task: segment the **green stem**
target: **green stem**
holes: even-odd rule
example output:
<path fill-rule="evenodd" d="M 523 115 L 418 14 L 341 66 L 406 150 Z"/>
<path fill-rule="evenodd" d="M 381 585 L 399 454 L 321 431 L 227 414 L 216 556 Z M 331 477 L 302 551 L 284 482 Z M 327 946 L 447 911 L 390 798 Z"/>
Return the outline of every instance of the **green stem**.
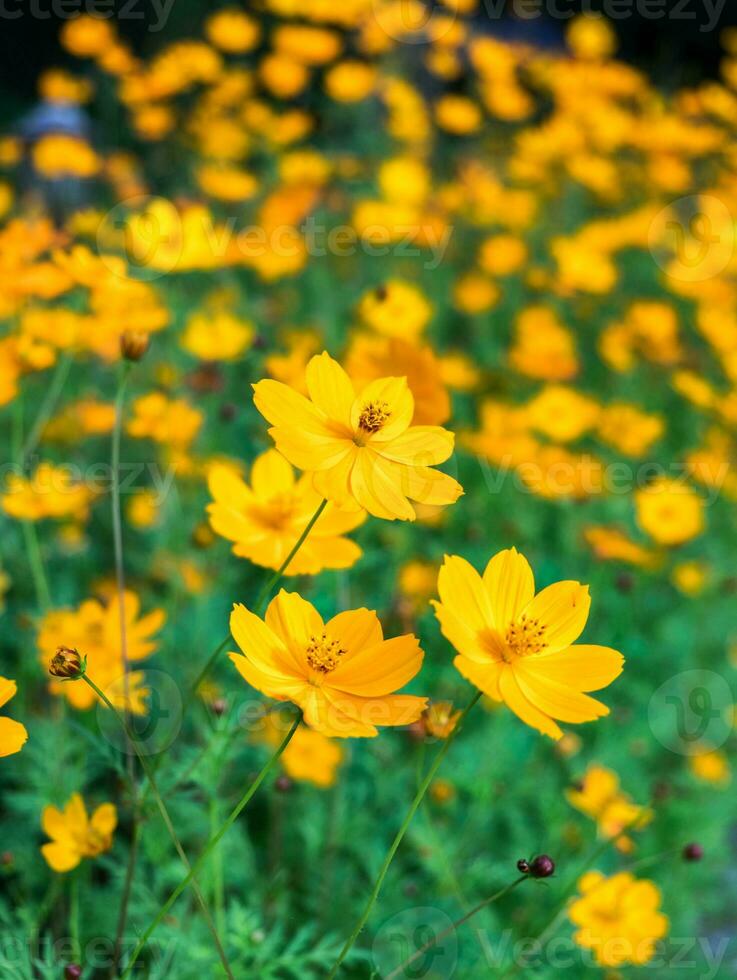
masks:
<path fill-rule="evenodd" d="M 55 372 L 46 393 L 36 418 L 29 434 L 23 445 L 20 456 L 22 466 L 37 447 L 44 430 L 56 407 L 57 402 L 66 382 L 73 359 L 69 353 L 57 360 Z"/>
<path fill-rule="evenodd" d="M 386 976 L 383 980 L 392 980 L 396 977 L 406 976 L 405 969 L 425 954 L 445 938 L 467 922 L 480 911 L 498 900 L 528 879 L 528 875 L 523 876 L 508 884 L 498 891 L 479 903 L 467 913 L 444 930 L 434 936 L 394 970 Z"/>
<path fill-rule="evenodd" d="M 42 612 L 48 611 L 51 606 L 51 597 L 47 579 L 45 574 L 38 536 L 35 524 L 32 520 L 24 520 L 22 523 L 26 549 L 31 570 L 38 605 Z"/>
<path fill-rule="evenodd" d="M 638 813 L 636 817 L 615 835 L 607 838 L 598 845 L 584 861 L 570 878 L 544 927 L 534 939 L 539 942 L 558 921 L 560 915 L 564 912 L 566 903 L 575 890 L 580 878 L 590 867 L 608 848 L 635 828 L 642 819 L 642 814 Z M 520 965 L 513 961 L 500 976 L 501 980 L 518 972 Z"/>
<path fill-rule="evenodd" d="M 79 877 L 80 871 L 78 867 L 72 875 L 70 880 L 69 917 L 69 926 L 72 949 L 72 955 L 75 961 L 81 964 L 82 956 L 82 951 L 80 939 L 79 922 Z"/>
<path fill-rule="evenodd" d="M 325 980 L 334 980 L 340 967 L 367 921 L 379 894 L 388 870 L 409 826 L 438 770 L 470 711 L 481 697 L 481 692 L 477 691 L 460 716 L 456 725 L 444 743 L 419 787 L 407 814 L 388 851 L 363 912 L 343 947 L 338 958 Z"/>
<path fill-rule="evenodd" d="M 138 748 L 136 737 L 129 727 L 124 715 L 119 713 L 107 696 L 85 673 L 81 677 L 114 714 L 121 725 L 133 750 L 136 754 L 145 773 L 157 803 L 162 819 L 180 858 L 188 873 L 184 887 L 191 883 L 194 892 L 214 941 L 221 961 L 229 980 L 234 980 L 226 955 L 206 903 L 194 878 L 201 862 L 192 867 L 183 849 L 167 809 L 157 785 L 154 774 L 145 755 Z"/>
<path fill-rule="evenodd" d="M 120 980 L 128 980 L 139 957 L 149 939 L 184 890 L 207 861 L 211 853 L 239 816 L 271 770 L 275 765 L 291 740 L 301 720 L 301 715 L 298 715 L 289 731 L 279 746 L 261 770 L 253 782 L 217 832 L 208 842 L 203 851 L 186 876 L 174 890 L 161 908 L 140 939 Z"/>
<path fill-rule="evenodd" d="M 327 500 L 323 500 L 320 504 L 297 541 L 277 571 L 273 573 L 260 591 L 253 610 L 257 615 L 261 614 L 266 601 L 276 585 L 281 579 L 327 505 Z M 207 676 L 222 652 L 230 640 L 230 633 L 228 633 L 214 650 L 192 684 L 183 704 L 183 714 L 186 714 L 188 708 L 193 701 L 201 684 Z"/>

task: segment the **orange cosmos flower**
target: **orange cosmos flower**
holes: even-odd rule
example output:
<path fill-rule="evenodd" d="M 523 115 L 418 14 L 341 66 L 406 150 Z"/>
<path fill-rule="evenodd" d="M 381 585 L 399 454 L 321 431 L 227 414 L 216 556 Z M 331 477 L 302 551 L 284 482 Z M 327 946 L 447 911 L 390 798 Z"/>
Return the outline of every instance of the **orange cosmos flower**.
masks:
<path fill-rule="evenodd" d="M 226 464 L 216 464 L 208 472 L 208 485 L 214 500 L 207 508 L 211 526 L 216 533 L 234 542 L 233 553 L 264 567 L 278 569 L 291 551 L 321 502 L 307 473 L 296 480 L 291 464 L 273 448 L 259 456 L 253 463 L 250 486 Z M 363 553 L 357 544 L 342 536 L 364 522 L 366 514 L 361 511 L 340 511 L 329 504 L 315 524 L 285 573 L 289 575 L 316 574 L 325 568 L 350 568 Z"/>
<path fill-rule="evenodd" d="M 313 474 L 313 484 L 318 494 L 343 506 L 360 506 L 373 515 L 387 519 L 415 520 L 416 512 L 409 500 L 434 505 L 452 504 L 464 492 L 454 478 L 430 468 L 452 455 L 454 434 L 438 426 L 410 426 L 415 404 L 405 378 L 382 378 L 369 383 L 358 396 L 346 371 L 325 352 L 308 361 L 305 378 L 309 399 L 277 381 L 263 380 L 254 385 L 255 405 L 273 426 L 269 431 L 281 453 L 294 465 Z"/>
<path fill-rule="evenodd" d="M 406 634 L 386 641 L 376 613 L 364 608 L 342 612 L 325 623 L 313 606 L 297 594 L 281 591 L 269 605 L 263 621 L 242 605 L 235 605 L 230 620 L 230 629 L 242 652 L 229 655 L 242 677 L 252 686 L 272 699 L 291 701 L 302 709 L 306 724 L 325 735 L 340 737 L 372 737 L 378 734 L 376 726 L 401 726 L 417 721 L 425 706 L 426 698 L 393 693 L 417 675 L 424 656 L 415 636 Z"/>
<path fill-rule="evenodd" d="M 558 582 L 535 595 L 533 573 L 526 559 L 514 549 L 500 552 L 489 561 L 482 578 L 464 558 L 447 555 L 438 577 L 439 602 L 433 602 L 443 633 L 459 653 L 454 662 L 460 673 L 493 699 L 504 702 L 523 722 L 558 740 L 564 734 L 554 720 L 577 723 L 607 716 L 609 708 L 583 693 L 607 687 L 621 672 L 624 659 L 620 653 L 604 646 L 572 645 L 584 628 L 590 607 L 588 588 L 575 581 Z"/>

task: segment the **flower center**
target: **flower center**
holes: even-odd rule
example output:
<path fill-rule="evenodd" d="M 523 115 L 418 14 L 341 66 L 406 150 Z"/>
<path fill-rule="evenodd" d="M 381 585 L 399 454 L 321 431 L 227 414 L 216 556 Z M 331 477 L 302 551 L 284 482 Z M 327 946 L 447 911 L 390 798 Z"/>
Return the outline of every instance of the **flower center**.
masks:
<path fill-rule="evenodd" d="M 518 621 L 509 626 L 505 639 L 507 645 L 513 654 L 518 657 L 522 657 L 539 653 L 546 647 L 547 643 L 545 639 L 545 626 L 540 624 L 538 620 L 522 615 Z"/>
<path fill-rule="evenodd" d="M 362 431 L 367 433 L 372 434 L 380 430 L 384 425 L 391 415 L 388 403 L 384 401 L 371 401 L 366 404 L 360 413 L 358 425 Z"/>
<path fill-rule="evenodd" d="M 276 494 L 258 508 L 258 514 L 262 523 L 271 530 L 278 531 L 284 530 L 294 516 L 295 502 L 293 494 Z"/>
<path fill-rule="evenodd" d="M 337 667 L 340 659 L 347 651 L 340 646 L 339 641 L 331 638 L 324 632 L 320 636 L 312 635 L 306 649 L 307 663 L 313 669 L 321 673 L 329 673 Z"/>

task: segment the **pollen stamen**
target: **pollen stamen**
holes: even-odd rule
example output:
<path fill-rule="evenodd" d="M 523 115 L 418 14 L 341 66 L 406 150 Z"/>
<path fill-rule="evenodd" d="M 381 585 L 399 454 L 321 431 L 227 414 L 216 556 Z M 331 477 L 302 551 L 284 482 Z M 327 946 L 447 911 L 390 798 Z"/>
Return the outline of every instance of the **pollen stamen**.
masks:
<path fill-rule="evenodd" d="M 505 638 L 507 645 L 515 656 L 522 657 L 539 653 L 546 647 L 547 643 L 545 636 L 545 626 L 537 620 L 522 615 L 518 621 L 510 625 Z"/>
<path fill-rule="evenodd" d="M 391 415 L 387 401 L 371 401 L 366 404 L 360 413 L 358 425 L 361 430 L 367 433 L 372 434 L 380 430 L 384 425 Z"/>
<path fill-rule="evenodd" d="M 312 635 L 306 649 L 307 663 L 313 669 L 321 673 L 329 673 L 337 667 L 340 659 L 347 651 L 340 646 L 339 640 L 329 638 L 324 631 L 320 636 Z"/>

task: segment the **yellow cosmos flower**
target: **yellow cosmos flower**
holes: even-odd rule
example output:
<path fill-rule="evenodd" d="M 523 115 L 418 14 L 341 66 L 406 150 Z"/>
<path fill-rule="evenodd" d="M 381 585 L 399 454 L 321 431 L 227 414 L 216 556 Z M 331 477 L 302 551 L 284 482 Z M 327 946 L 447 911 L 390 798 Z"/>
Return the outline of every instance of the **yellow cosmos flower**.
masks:
<path fill-rule="evenodd" d="M 17 474 L 11 474 L 7 481 L 7 492 L 0 497 L 0 507 L 9 515 L 17 519 L 35 521 L 48 518 L 55 519 L 73 518 L 79 521 L 86 521 L 94 493 L 89 487 L 75 481 L 67 467 L 56 467 L 52 464 L 43 462 L 29 479 Z"/>
<path fill-rule="evenodd" d="M 211 526 L 216 533 L 233 542 L 233 553 L 264 567 L 278 570 L 294 546 L 321 502 L 308 473 L 296 480 L 291 464 L 277 450 L 268 450 L 256 459 L 252 468 L 250 486 L 227 465 L 216 464 L 210 468 L 208 475 L 209 488 L 214 500 L 207 509 Z M 362 551 L 356 544 L 342 536 L 364 522 L 366 514 L 361 511 L 342 512 L 329 504 L 315 524 L 286 571 L 286 575 L 315 574 L 326 568 L 349 568 L 360 558 Z"/>
<path fill-rule="evenodd" d="M 425 706 L 427 698 L 393 693 L 417 675 L 424 656 L 416 638 L 409 634 L 386 640 L 376 613 L 363 608 L 340 613 L 326 623 L 312 605 L 297 594 L 281 591 L 269 605 L 263 621 L 242 605 L 235 605 L 230 620 L 230 630 L 243 654 L 231 653 L 230 657 L 239 672 L 250 685 L 269 697 L 291 701 L 302 709 L 306 724 L 325 735 L 339 737 L 372 737 L 378 735 L 377 726 L 402 726 L 417 721 Z"/>
<path fill-rule="evenodd" d="M 661 477 L 635 494 L 636 513 L 638 524 L 658 544 L 669 546 L 677 546 L 701 534 L 704 529 L 704 502 L 694 489 L 678 480 Z"/>
<path fill-rule="evenodd" d="M 112 848 L 113 835 L 117 825 L 117 812 L 114 804 L 106 803 L 98 807 L 90 818 L 80 793 L 74 793 L 62 811 L 52 806 L 46 806 L 42 816 L 42 826 L 46 835 L 51 838 L 51 842 L 42 846 L 41 851 L 48 865 L 56 872 L 67 872 L 77 867 L 84 858 L 94 858 Z"/>
<path fill-rule="evenodd" d="M 616 773 L 601 765 L 591 765 L 580 784 L 566 792 L 566 797 L 571 805 L 596 821 L 599 834 L 605 838 L 617 838 L 616 847 L 627 854 L 634 848 L 632 839 L 628 835 L 619 836 L 625 828 L 641 829 L 653 819 L 653 810 L 634 803 L 629 796 L 620 789 L 620 782 Z"/>
<path fill-rule="evenodd" d="M 629 873 L 622 872 L 607 878 L 600 871 L 589 871 L 578 882 L 580 896 L 568 909 L 569 919 L 579 928 L 573 938 L 581 947 L 593 950 L 597 963 L 602 966 L 617 967 L 629 964 L 642 965 L 653 959 L 656 941 L 667 935 L 669 919 L 659 911 L 661 896 L 656 884 L 648 880 L 639 880 Z"/>
<path fill-rule="evenodd" d="M 622 672 L 623 656 L 607 646 L 573 645 L 585 626 L 590 606 L 588 588 L 573 580 L 556 583 L 535 594 L 533 573 L 526 559 L 513 548 L 498 553 L 489 561 L 482 578 L 464 558 L 447 555 L 438 577 L 439 602 L 433 602 L 442 632 L 459 653 L 453 662 L 460 673 L 491 698 L 503 702 L 528 725 L 558 740 L 563 733 L 554 719 L 572 723 L 590 721 L 609 714 L 609 708 L 584 693 L 606 687 Z"/>
<path fill-rule="evenodd" d="M 226 311 L 213 311 L 212 313 L 196 312 L 188 318 L 180 344 L 190 353 L 202 360 L 209 361 L 232 361 L 241 356 L 249 347 L 255 334 L 255 329 L 251 323 Z"/>
<path fill-rule="evenodd" d="M 688 762 L 691 773 L 699 780 L 722 786 L 728 785 L 731 780 L 731 774 L 730 765 L 726 755 L 721 750 L 705 748 L 704 750 L 689 757 Z"/>
<path fill-rule="evenodd" d="M 309 399 L 277 381 L 263 380 L 254 385 L 255 406 L 273 426 L 269 431 L 280 452 L 294 465 L 313 474 L 313 485 L 320 496 L 344 506 L 357 504 L 375 516 L 390 519 L 415 520 L 416 514 L 410 500 L 435 505 L 453 504 L 464 491 L 452 477 L 431 468 L 449 458 L 453 450 L 454 435 L 438 426 L 410 426 L 415 404 L 405 378 L 382 378 L 369 383 L 358 396 L 346 371 L 325 352 L 308 361 L 305 378 Z"/>
<path fill-rule="evenodd" d="M 24 726 L 10 718 L 4 716 L 0 718 L 0 757 L 5 757 L 19 752 L 27 740 L 28 736 Z M 17 686 L 15 682 L 0 676 L 0 708 L 4 707 L 17 693 Z"/>

